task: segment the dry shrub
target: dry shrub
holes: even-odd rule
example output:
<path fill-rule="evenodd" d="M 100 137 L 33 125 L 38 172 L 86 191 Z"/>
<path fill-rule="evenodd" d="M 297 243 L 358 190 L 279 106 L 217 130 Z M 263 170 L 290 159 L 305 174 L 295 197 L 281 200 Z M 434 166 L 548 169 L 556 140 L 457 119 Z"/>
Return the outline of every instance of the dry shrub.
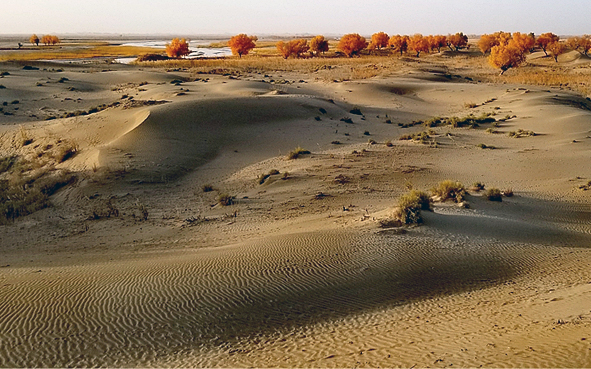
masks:
<path fill-rule="evenodd" d="M 502 196 L 509 197 L 513 197 L 514 195 L 514 193 L 512 189 L 510 188 L 505 189 L 502 193 L 504 195 Z"/>
<path fill-rule="evenodd" d="M 501 202 L 502 200 L 502 194 L 500 190 L 496 188 L 491 188 L 485 192 L 485 195 L 484 195 L 487 200 L 492 201 Z"/>
<path fill-rule="evenodd" d="M 401 196 L 398 202 L 398 206 L 395 215 L 396 219 L 405 224 L 421 224 L 423 221 L 421 214 L 421 210 L 431 210 L 431 198 L 424 192 L 416 190 L 412 190 L 407 194 Z"/>
<path fill-rule="evenodd" d="M 299 158 L 302 155 L 311 154 L 311 152 L 301 147 L 298 147 L 292 151 L 287 155 L 287 159 L 291 160 Z"/>
<path fill-rule="evenodd" d="M 220 193 L 218 196 L 217 200 L 219 205 L 225 206 L 229 206 L 234 204 L 234 201 L 235 197 L 230 195 L 226 193 Z"/>
<path fill-rule="evenodd" d="M 466 194 L 465 187 L 459 182 L 448 180 L 446 180 L 439 183 L 437 187 L 436 187 L 431 190 L 434 195 L 439 197 L 443 201 L 450 199 L 455 202 L 459 203 L 463 201 Z"/>

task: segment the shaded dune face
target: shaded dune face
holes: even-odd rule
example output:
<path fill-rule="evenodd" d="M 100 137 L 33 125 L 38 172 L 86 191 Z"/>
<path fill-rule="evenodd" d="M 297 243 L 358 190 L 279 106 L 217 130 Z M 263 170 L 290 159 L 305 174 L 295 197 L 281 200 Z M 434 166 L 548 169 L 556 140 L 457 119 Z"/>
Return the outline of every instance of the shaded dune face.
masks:
<path fill-rule="evenodd" d="M 108 163 L 113 152 L 120 153 L 131 153 L 138 168 L 132 177 L 146 181 L 158 181 L 162 178 L 172 179 L 190 171 L 206 162 L 231 144 L 235 147 L 259 147 L 263 152 L 284 147 L 285 142 L 294 142 L 298 136 L 304 136 L 310 132 L 302 131 L 306 121 L 313 121 L 321 107 L 334 116 L 340 109 L 333 104 L 317 98 L 301 96 L 266 96 L 264 97 L 243 97 L 174 103 L 153 109 L 148 117 L 132 130 L 110 144 L 108 148 L 101 151 L 99 159 L 103 165 Z M 283 134 L 277 134 L 278 129 L 285 129 Z"/>

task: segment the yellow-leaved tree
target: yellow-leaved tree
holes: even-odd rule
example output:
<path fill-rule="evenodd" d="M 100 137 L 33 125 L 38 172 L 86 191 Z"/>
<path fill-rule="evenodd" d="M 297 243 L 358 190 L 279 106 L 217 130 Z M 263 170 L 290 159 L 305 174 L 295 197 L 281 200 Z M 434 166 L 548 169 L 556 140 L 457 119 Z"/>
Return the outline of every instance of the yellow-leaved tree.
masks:
<path fill-rule="evenodd" d="M 190 51 L 188 41 L 184 38 L 181 39 L 177 38 L 173 38 L 171 42 L 166 44 L 166 52 L 169 57 L 174 58 L 179 58 L 183 56 L 189 55 Z"/>
<path fill-rule="evenodd" d="M 255 43 L 258 38 L 255 36 L 249 36 L 245 34 L 239 34 L 234 36 L 228 41 L 228 45 L 231 49 L 233 54 L 241 57 L 248 54 L 256 45 Z"/>
<path fill-rule="evenodd" d="M 338 44 L 337 49 L 339 50 L 349 57 L 357 54 L 368 46 L 366 39 L 358 34 L 347 34 L 342 37 Z"/>
<path fill-rule="evenodd" d="M 313 37 L 310 42 L 310 51 L 314 53 L 317 55 L 322 52 L 323 53 L 328 51 L 329 49 L 329 44 L 327 40 L 325 40 L 324 36 L 320 35 Z"/>
<path fill-rule="evenodd" d="M 34 45 L 38 46 L 40 41 L 39 37 L 35 34 L 33 34 L 30 38 L 29 40 L 31 44 L 36 44 Z"/>
<path fill-rule="evenodd" d="M 525 57 L 517 47 L 509 43 L 509 45 L 504 45 L 502 44 L 495 46 L 491 49 L 491 53 L 488 60 L 493 67 L 501 69 L 500 75 L 503 75 L 508 69 L 517 67 L 525 61 Z"/>

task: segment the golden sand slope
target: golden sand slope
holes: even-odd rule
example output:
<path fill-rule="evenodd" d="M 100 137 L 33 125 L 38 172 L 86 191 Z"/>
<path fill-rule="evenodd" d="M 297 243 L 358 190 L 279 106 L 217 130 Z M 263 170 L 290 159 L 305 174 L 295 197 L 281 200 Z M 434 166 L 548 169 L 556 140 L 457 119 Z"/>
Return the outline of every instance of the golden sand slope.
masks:
<path fill-rule="evenodd" d="M 3 121 L 2 154 L 31 155 L 58 138 L 76 140 L 80 153 L 58 166 L 84 172 L 76 184 L 52 196 L 54 206 L 0 227 L 0 366 L 221 366 L 225 367 L 474 366 L 591 366 L 591 251 L 591 191 L 583 190 L 590 177 L 588 161 L 591 144 L 591 114 L 588 100 L 561 91 L 471 83 L 435 71 L 411 70 L 409 75 L 358 82 L 328 83 L 286 73 L 273 77 L 291 80 L 280 85 L 262 81 L 269 77 L 250 75 L 240 80 L 217 76 L 170 84 L 188 72 L 133 72 L 134 85 L 122 85 L 128 70 L 90 73 L 67 68 L 69 82 L 92 92 L 97 100 L 121 105 L 93 114 L 44 122 L 25 115 L 43 106 L 58 112 L 60 102 L 48 96 L 79 96 L 90 107 L 91 96 L 50 84 L 51 93 L 39 96 L 25 71 L 13 70 L 10 94 L 20 82 L 21 109 Z M 424 214 L 425 225 L 404 232 L 378 229 L 378 220 L 391 216 L 397 198 L 409 185 L 425 190 L 445 179 L 485 183 L 487 187 L 512 188 L 517 196 L 493 204 L 474 191 L 468 198 L 470 208 L 437 203 L 433 212 Z M 399 128 L 417 118 L 488 113 L 512 118 L 475 128 L 432 127 L 431 145 L 397 140 L 400 135 L 427 130 L 422 126 Z M 14 147 L 17 128 L 8 124 L 24 122 L 33 142 L 30 146 Z M 90 217 L 92 209 L 109 204 L 118 208 L 120 216 L 98 219 Z M 234 194 L 236 203 L 228 208 L 215 204 L 218 191 Z M 299 144 L 313 153 L 296 160 L 287 160 L 284 155 Z M 535 131 L 534 137 L 510 138 L 508 133 L 520 129 Z M 258 177 L 273 169 L 280 171 L 260 185 Z M 150 211 L 146 221 L 137 215 L 139 205 Z M 201 185 L 210 184 L 217 190 L 204 193 Z"/>

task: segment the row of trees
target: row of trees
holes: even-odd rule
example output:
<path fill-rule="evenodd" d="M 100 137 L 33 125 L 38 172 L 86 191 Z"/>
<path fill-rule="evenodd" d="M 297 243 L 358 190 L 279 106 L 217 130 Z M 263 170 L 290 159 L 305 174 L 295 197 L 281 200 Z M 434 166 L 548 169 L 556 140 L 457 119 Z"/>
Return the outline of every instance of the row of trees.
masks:
<path fill-rule="evenodd" d="M 59 44 L 61 42 L 59 38 L 57 36 L 53 35 L 44 35 L 40 40 L 39 37 L 35 34 L 34 34 L 29 38 L 30 43 L 36 45 L 38 47 L 40 42 L 46 45 L 46 46 Z"/>
<path fill-rule="evenodd" d="M 507 70 L 518 66 L 525 62 L 527 53 L 532 53 L 537 46 L 544 52 L 546 56 L 552 56 L 557 63 L 558 57 L 566 51 L 567 46 L 574 50 L 578 51 L 582 54 L 586 55 L 591 48 L 591 37 L 587 36 L 579 37 L 571 37 L 564 43 L 560 41 L 560 37 L 552 33 L 544 33 L 537 37 L 533 33 L 527 34 L 516 32 L 512 34 L 504 32 L 499 32 L 492 34 L 488 34 L 482 35 L 478 42 L 478 46 L 483 54 L 490 53 L 489 62 L 492 66 L 501 69 L 501 75 Z"/>
<path fill-rule="evenodd" d="M 591 45 L 591 36 L 573 37 L 569 38 L 566 43 L 560 41 L 559 37 L 552 33 L 544 33 L 537 37 L 532 34 L 498 32 L 493 34 L 483 34 L 478 41 L 478 47 L 484 55 L 489 54 L 489 63 L 496 68 L 501 69 L 501 75 L 508 69 L 516 67 L 525 62 L 527 53 L 532 53 L 538 46 L 547 56 L 550 55 L 557 61 L 559 55 L 563 54 L 568 46 L 584 55 L 588 55 Z M 404 35 L 395 35 L 390 37 L 384 32 L 373 33 L 370 42 L 358 34 L 347 34 L 340 39 L 336 49 L 350 58 L 366 49 L 370 52 L 387 48 L 400 53 L 411 52 L 419 57 L 422 52 L 428 53 L 434 51 L 441 52 L 442 48 L 447 47 L 452 51 L 458 51 L 464 48 L 469 48 L 467 36 L 462 33 L 447 36 L 441 35 L 434 35 L 424 36 L 418 33 L 412 36 Z M 276 45 L 278 51 L 286 59 L 290 57 L 300 57 L 306 53 L 317 56 L 329 50 L 328 42 L 321 34 L 311 39 L 309 43 L 304 39 L 299 39 L 287 41 L 279 41 Z M 232 37 L 228 42 L 228 46 L 232 49 L 233 54 L 241 57 L 248 54 L 256 45 L 257 37 L 240 34 Z M 178 58 L 189 54 L 188 44 L 186 40 L 174 38 L 166 47 L 168 57 Z"/>
<path fill-rule="evenodd" d="M 418 58 L 421 52 L 428 52 L 436 50 L 441 53 L 441 48 L 446 47 L 453 51 L 458 51 L 468 45 L 468 38 L 462 33 L 447 36 L 441 35 L 435 35 L 425 36 L 418 34 L 411 36 L 403 35 L 405 36 L 397 35 L 390 37 L 385 32 L 380 32 L 373 35 L 369 42 L 363 37 L 358 34 L 350 34 L 344 35 L 340 40 L 336 49 L 349 57 L 356 55 L 367 48 L 369 52 L 389 47 L 393 50 L 402 54 L 411 50 Z M 323 36 L 316 36 L 310 42 L 309 47 L 307 41 L 303 39 L 294 40 L 286 42 L 282 41 L 277 43 L 277 49 L 284 58 L 292 57 L 299 57 L 303 54 L 309 51 L 316 55 L 322 52 L 328 51 L 328 43 Z"/>

